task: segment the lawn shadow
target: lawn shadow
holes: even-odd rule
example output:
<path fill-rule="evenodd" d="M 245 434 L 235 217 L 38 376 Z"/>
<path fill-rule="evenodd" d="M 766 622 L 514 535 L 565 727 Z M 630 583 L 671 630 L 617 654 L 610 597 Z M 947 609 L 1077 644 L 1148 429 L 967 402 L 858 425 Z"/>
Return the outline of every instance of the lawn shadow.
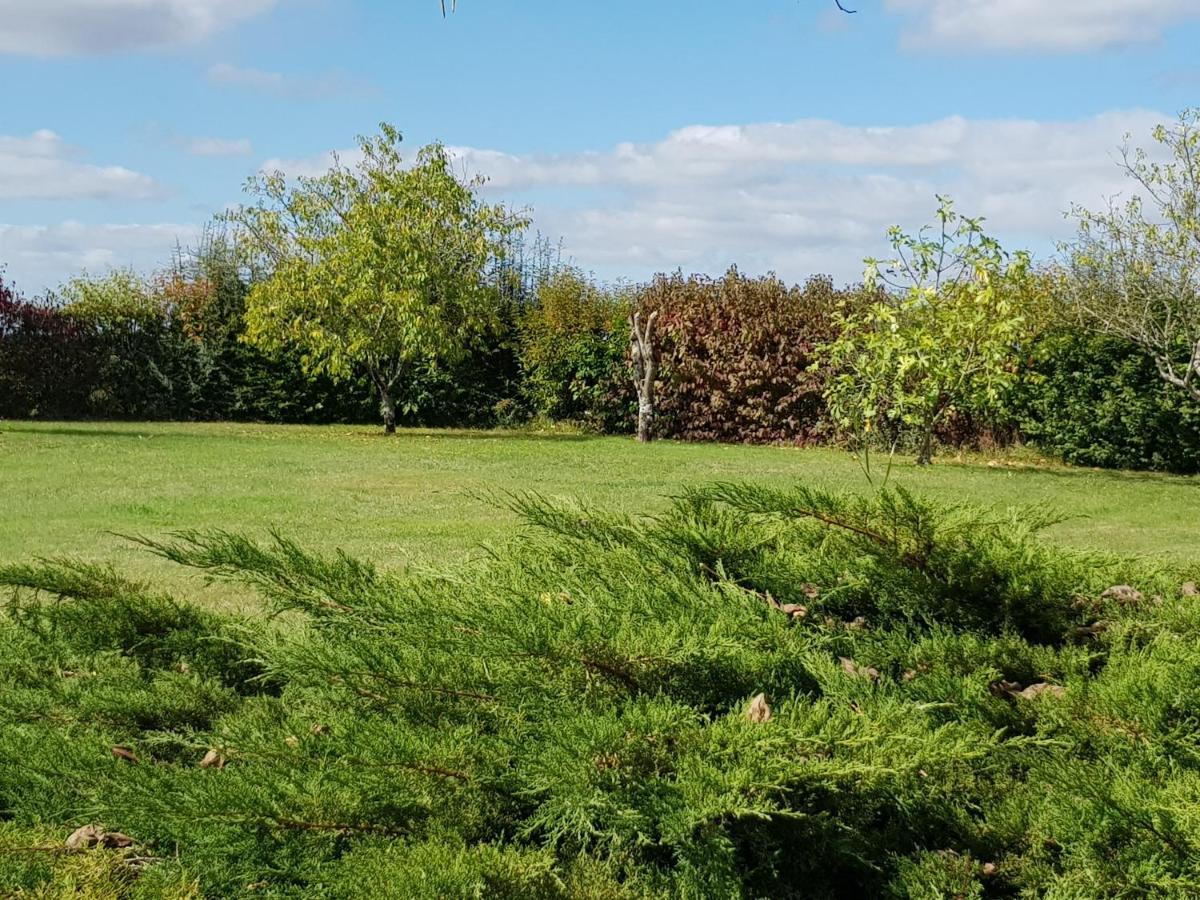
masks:
<path fill-rule="evenodd" d="M 1142 484 L 1153 483 L 1171 486 L 1200 488 L 1200 476 L 1164 472 L 1065 466 L 990 466 L 975 464 L 960 464 L 967 468 L 983 468 L 989 471 L 1002 472 L 1007 474 L 1027 476 L 1048 476 L 1068 481 L 1077 480 L 1098 476 L 1107 480 L 1112 480 L 1130 484 Z"/>
<path fill-rule="evenodd" d="M 31 427 L 27 425 L 19 424 L 0 423 L 0 434 L 7 433 L 15 433 L 41 435 L 51 435 L 73 437 L 115 437 L 149 439 L 168 435 L 150 433 L 134 430 L 120 430 L 108 428 L 97 428 L 93 429 L 73 427 Z M 173 437 L 187 433 L 179 432 L 169 435 Z M 190 437 L 203 435 L 185 435 Z"/>
<path fill-rule="evenodd" d="M 491 430 L 404 428 L 398 428 L 394 434 L 388 435 L 381 430 L 355 432 L 359 436 L 389 440 L 412 440 L 422 438 L 441 440 L 454 440 L 473 441 L 493 439 L 504 440 L 526 439 L 531 440 L 567 442 L 585 442 L 613 436 L 570 433 L 529 432 L 517 430 Z"/>

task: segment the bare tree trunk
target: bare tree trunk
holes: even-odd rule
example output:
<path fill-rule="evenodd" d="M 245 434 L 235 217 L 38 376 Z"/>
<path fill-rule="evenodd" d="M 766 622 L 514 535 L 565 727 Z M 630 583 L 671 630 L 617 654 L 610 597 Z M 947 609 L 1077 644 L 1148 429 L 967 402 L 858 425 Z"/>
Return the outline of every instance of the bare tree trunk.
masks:
<path fill-rule="evenodd" d="M 655 408 L 654 383 L 656 372 L 656 363 L 653 342 L 653 329 L 658 313 L 655 311 L 650 313 L 643 328 L 639 311 L 631 314 L 631 359 L 634 371 L 634 382 L 638 400 L 637 440 L 642 443 L 653 440 L 653 429 Z"/>
<path fill-rule="evenodd" d="M 394 401 L 388 388 L 380 386 L 380 406 L 384 424 L 385 434 L 390 435 L 396 433 L 396 414 Z"/>
<path fill-rule="evenodd" d="M 378 390 L 380 399 L 380 409 L 384 424 L 385 434 L 390 435 L 394 434 L 396 430 L 396 410 L 392 390 L 393 382 L 389 382 L 383 374 L 379 372 L 375 365 L 369 364 L 367 368 L 368 373 Z"/>

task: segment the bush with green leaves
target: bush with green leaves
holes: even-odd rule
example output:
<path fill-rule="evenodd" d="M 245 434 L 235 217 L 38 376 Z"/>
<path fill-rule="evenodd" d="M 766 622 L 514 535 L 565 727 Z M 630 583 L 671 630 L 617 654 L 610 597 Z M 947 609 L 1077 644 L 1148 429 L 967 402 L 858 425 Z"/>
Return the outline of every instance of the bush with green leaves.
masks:
<path fill-rule="evenodd" d="M 598 432 L 628 432 L 634 413 L 633 389 L 628 360 L 630 302 L 621 290 L 605 287 L 581 271 L 569 266 L 559 266 L 540 283 L 534 300 L 520 320 L 521 393 L 534 418 L 555 422 L 574 422 Z"/>
<path fill-rule="evenodd" d="M 1115 337 L 1082 333 L 1078 330 L 1059 329 L 1042 336 L 1032 345 L 1028 370 L 1005 404 L 1026 438 L 1041 449 L 1075 465 L 1191 473 L 1200 472 L 1200 404 L 1162 380 L 1152 359 L 1131 342 Z"/>
<path fill-rule="evenodd" d="M 938 197 L 937 224 L 908 235 L 897 226 L 888 229 L 895 259 L 867 261 L 865 284 L 870 302 L 844 307 L 838 323 L 836 338 L 821 348 L 827 357 L 821 362 L 835 371 L 824 393 L 833 423 L 858 446 L 880 443 L 890 450 L 905 442 L 916 447 L 918 465 L 931 463 L 937 431 L 958 408 L 977 410 L 994 407 L 1016 378 L 1019 346 L 1029 332 L 1024 304 L 1031 280 L 1029 255 L 1023 251 L 1010 255 L 982 229 L 982 220 L 957 214 L 949 197 Z"/>
<path fill-rule="evenodd" d="M 718 485 L 687 492 L 662 515 L 642 520 L 526 496 L 503 498 L 530 527 L 482 559 L 447 571 L 389 574 L 347 556 L 317 557 L 281 537 L 261 543 L 232 533 L 185 533 L 146 547 L 211 577 L 237 579 L 258 590 L 272 617 L 233 619 L 178 603 L 105 570 L 63 562 L 0 568 L 13 598 L 0 620 L 0 892 L 36 892 L 84 878 L 100 896 L 309 897 L 938 897 L 1191 895 L 1200 889 L 1200 690 L 1200 599 L 1185 573 L 1059 549 L 1037 538 L 1037 519 L 937 506 L 898 490 L 853 497 L 813 489 Z M 67 852 L 64 838 L 85 823 L 129 838 L 130 846 Z"/>

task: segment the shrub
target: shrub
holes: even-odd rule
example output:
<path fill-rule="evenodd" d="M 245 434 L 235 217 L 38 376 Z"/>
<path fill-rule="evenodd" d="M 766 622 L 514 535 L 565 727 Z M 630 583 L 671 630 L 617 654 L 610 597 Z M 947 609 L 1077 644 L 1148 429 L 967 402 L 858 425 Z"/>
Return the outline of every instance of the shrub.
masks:
<path fill-rule="evenodd" d="M 688 440 L 808 443 L 825 433 L 823 392 L 829 372 L 811 368 L 819 359 L 816 348 L 833 337 L 836 305 L 848 298 L 824 278 L 812 278 L 802 287 L 790 287 L 775 277 L 748 278 L 732 268 L 721 279 L 660 275 L 639 293 L 637 302 L 643 309 L 659 311 L 657 330 L 661 357 L 656 420 L 661 434 Z"/>
<path fill-rule="evenodd" d="M 631 426 L 634 405 L 632 384 L 628 372 L 629 304 L 622 291 L 603 288 L 577 269 L 561 266 L 540 285 L 534 302 L 520 322 L 521 346 L 522 393 L 534 416 L 545 420 L 575 422 L 600 432 L 627 432 Z"/>
<path fill-rule="evenodd" d="M 86 404 L 95 376 L 95 357 L 90 333 L 80 323 L 44 302 L 26 301 L 0 277 L 0 416 L 21 418 L 34 416 L 69 417 Z"/>
<path fill-rule="evenodd" d="M 487 558 L 443 574 L 390 575 L 343 555 L 316 557 L 283 539 L 261 544 L 230 533 L 186 534 L 148 547 L 214 577 L 242 579 L 262 593 L 278 624 L 232 623 L 179 606 L 95 568 L 56 565 L 0 569 L 0 580 L 22 596 L 0 619 L 0 802 L 6 815 L 0 841 L 56 842 L 85 821 L 130 835 L 134 850 L 95 858 L 98 885 L 130 855 L 158 860 L 129 885 L 196 885 L 205 896 L 283 895 L 348 897 L 399 896 L 1104 896 L 1195 892 L 1200 833 L 1197 737 L 1200 603 L 1179 590 L 1182 574 L 1056 549 L 1038 541 L 1034 524 L 969 510 L 947 510 L 898 492 L 857 497 L 724 484 L 694 491 L 655 519 L 635 519 L 521 496 L 507 500 L 533 528 Z M 38 889 L 61 869 L 17 864 L 0 859 L 0 889 Z M 235 648 L 262 673 L 249 681 L 223 656 L 202 661 L 208 642 Z M 1141 589 L 1104 593 L 1115 579 Z"/>
<path fill-rule="evenodd" d="M 1189 473 L 1200 471 L 1200 406 L 1161 380 L 1151 359 L 1130 342 L 1111 337 L 1085 335 L 1076 331 L 1060 330 L 1044 335 L 1032 349 L 1029 370 L 1009 404 L 1023 434 L 1044 451 L 1060 456 L 1070 464 Z"/>

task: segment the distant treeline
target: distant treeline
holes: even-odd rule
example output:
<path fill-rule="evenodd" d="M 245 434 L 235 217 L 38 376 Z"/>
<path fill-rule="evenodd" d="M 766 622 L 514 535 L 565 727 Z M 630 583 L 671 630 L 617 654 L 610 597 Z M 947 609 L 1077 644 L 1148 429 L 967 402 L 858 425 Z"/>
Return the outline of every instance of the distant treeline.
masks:
<path fill-rule="evenodd" d="M 637 406 L 629 373 L 629 314 L 634 308 L 659 312 L 658 433 L 664 437 L 686 440 L 803 444 L 837 441 L 840 436 L 826 414 L 824 392 L 832 373 L 818 350 L 834 338 L 842 310 L 864 299 L 863 287 L 838 288 L 827 277 L 792 286 L 773 276 L 750 277 L 733 268 L 722 277 L 661 275 L 639 286 L 608 286 L 555 258 L 544 246 L 515 256 L 496 277 L 498 315 L 467 356 L 452 364 L 417 366 L 397 388 L 397 417 L 402 425 L 473 427 L 562 423 L 598 433 L 630 433 Z M 365 373 L 343 382 L 308 373 L 295 355 L 268 353 L 243 341 L 245 300 L 255 276 L 238 268 L 228 244 L 211 236 L 201 248 L 150 279 L 124 272 L 70 282 L 58 293 L 28 300 L 0 281 L 0 416 L 12 418 L 225 420 L 300 423 L 371 423 L 379 414 Z M 1200 408 L 1160 380 L 1150 359 L 1128 342 L 1083 331 L 1039 301 L 1041 319 L 1021 353 L 1022 373 L 1006 396 L 986 409 L 956 408 L 938 432 L 943 445 L 983 447 L 1029 442 L 1074 464 L 1187 472 L 1200 471 Z"/>

